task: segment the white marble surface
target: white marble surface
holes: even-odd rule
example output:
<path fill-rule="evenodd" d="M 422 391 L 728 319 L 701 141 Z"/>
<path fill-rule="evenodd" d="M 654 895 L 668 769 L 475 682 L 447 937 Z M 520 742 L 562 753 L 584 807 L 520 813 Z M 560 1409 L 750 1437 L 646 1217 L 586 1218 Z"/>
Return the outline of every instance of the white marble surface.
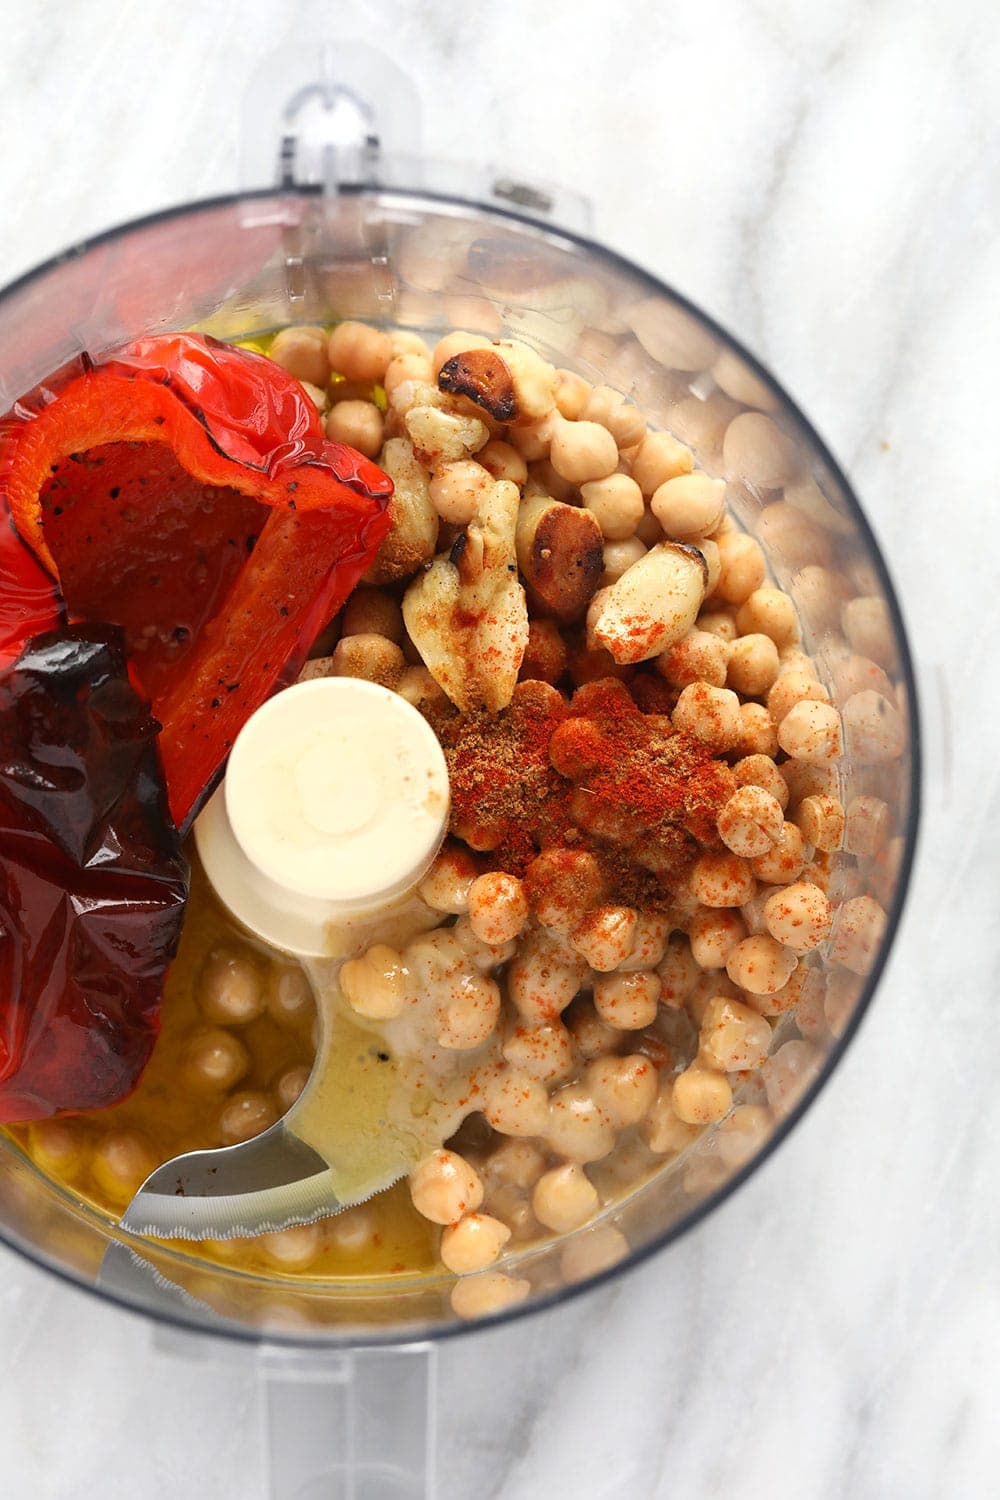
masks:
<path fill-rule="evenodd" d="M 79 0 L 73 7 L 43 0 L 4 11 L 0 283 L 76 238 L 159 205 L 228 189 L 237 181 L 239 119 L 247 77 L 268 49 L 296 41 L 307 49 L 324 28 L 376 41 L 416 77 L 426 99 L 425 146 L 436 155 L 477 154 L 590 195 L 598 234 L 672 280 L 755 346 L 800 399 L 852 473 L 891 556 L 920 658 L 948 672 L 950 731 L 932 699 L 932 756 L 921 864 L 900 939 L 876 1005 L 834 1083 L 774 1160 L 709 1222 L 639 1272 L 546 1318 L 443 1347 L 439 1494 L 445 1499 L 700 1500 L 978 1500 L 994 1494 L 1000 1331 L 996 1002 L 1000 885 L 992 833 L 1000 812 L 996 759 L 997 546 L 988 515 L 1000 459 L 993 381 L 1000 329 L 1000 123 L 995 104 L 1000 32 L 991 0 L 847 0 L 808 8 L 801 0 L 612 6 L 509 0 L 504 6 L 251 0 Z M 8 1253 L 0 1253 L 0 1492 L 6 1500 L 172 1500 L 178 1496 L 265 1497 L 253 1372 L 245 1364 L 192 1363 L 153 1345 L 149 1329 L 49 1280 Z"/>

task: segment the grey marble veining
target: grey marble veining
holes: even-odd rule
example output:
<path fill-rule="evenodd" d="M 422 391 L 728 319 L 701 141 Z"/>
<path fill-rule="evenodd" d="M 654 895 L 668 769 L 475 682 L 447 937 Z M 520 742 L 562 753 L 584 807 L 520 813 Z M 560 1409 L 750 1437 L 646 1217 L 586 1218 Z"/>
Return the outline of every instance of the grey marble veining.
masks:
<path fill-rule="evenodd" d="M 995 1017 L 1000 921 L 997 635 L 1000 621 L 994 494 L 1000 458 L 994 375 L 1000 342 L 1000 25 L 989 1 L 859 0 L 808 8 L 796 0 L 612 7 L 513 0 L 505 6 L 241 1 L 83 0 L 73 8 L 42 0 L 4 14 L 0 283 L 82 236 L 157 207 L 236 186 L 247 80 L 268 50 L 338 30 L 380 45 L 415 77 L 424 99 L 424 147 L 431 156 L 475 155 L 588 195 L 598 235 L 675 283 L 752 344 L 801 402 L 854 477 L 890 559 L 924 673 L 931 760 L 920 866 L 905 921 L 877 1001 L 836 1077 L 792 1138 L 738 1195 L 672 1250 L 607 1288 L 500 1332 L 452 1341 L 441 1348 L 441 1500 L 984 1500 L 996 1492 L 996 1392 L 1000 1383 L 1000 1213 L 995 1164 L 1000 1134 Z M 245 1362 L 182 1358 L 136 1319 L 117 1314 L 0 1253 L 0 1492 L 6 1500 L 169 1500 L 182 1494 L 264 1498 L 257 1378 Z"/>

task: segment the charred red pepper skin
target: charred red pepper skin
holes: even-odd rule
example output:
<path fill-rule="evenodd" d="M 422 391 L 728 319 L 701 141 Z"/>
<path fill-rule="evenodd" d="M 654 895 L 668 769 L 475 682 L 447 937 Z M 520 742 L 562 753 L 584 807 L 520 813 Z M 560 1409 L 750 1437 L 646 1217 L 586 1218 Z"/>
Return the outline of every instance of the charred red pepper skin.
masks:
<path fill-rule="evenodd" d="M 129 682 L 122 633 L 114 627 L 74 626 L 38 637 L 0 682 L 0 1122 L 21 1121 L 115 1103 L 136 1085 L 158 1034 L 163 976 L 178 942 L 188 887 L 188 870 L 169 814 L 156 745 L 158 724 Z"/>
<path fill-rule="evenodd" d="M 298 383 L 268 359 L 196 334 L 168 334 L 138 340 L 69 382 L 25 421 L 23 406 L 0 436 L 0 492 L 18 534 L 34 555 L 28 616 L 34 628 L 55 625 L 62 597 L 70 618 L 107 619 L 133 627 L 137 597 L 150 608 L 149 631 L 185 639 L 172 658 L 131 652 L 132 675 L 149 693 L 163 728 L 160 747 L 174 821 L 185 830 L 213 786 L 241 723 L 277 688 L 294 676 L 319 628 L 335 612 L 367 568 L 388 528 L 392 483 L 370 460 L 325 438 L 317 411 Z M 114 493 L 116 461 L 136 480 L 135 443 L 172 453 L 178 473 L 168 487 L 177 514 L 192 513 L 206 491 L 245 498 L 248 512 L 239 518 L 237 544 L 253 551 L 226 580 L 225 596 L 188 626 L 176 624 L 177 609 L 190 601 L 179 569 L 181 527 L 164 537 L 162 554 L 150 548 L 148 592 L 120 586 L 137 550 L 107 505 Z M 225 528 L 203 560 L 209 580 L 218 580 L 233 529 L 230 504 Z M 34 633 L 0 617 L 0 667 Z M 21 563 L 0 549 L 0 584 Z M 141 496 L 120 506 L 143 525 Z M 104 517 L 99 528 L 76 524 L 89 515 Z"/>

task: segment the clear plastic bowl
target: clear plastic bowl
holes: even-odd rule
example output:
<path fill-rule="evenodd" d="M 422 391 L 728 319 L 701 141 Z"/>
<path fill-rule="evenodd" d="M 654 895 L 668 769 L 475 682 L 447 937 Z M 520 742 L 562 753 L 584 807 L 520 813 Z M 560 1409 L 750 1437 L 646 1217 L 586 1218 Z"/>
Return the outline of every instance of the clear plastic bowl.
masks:
<path fill-rule="evenodd" d="M 808 646 L 841 708 L 853 686 L 836 667 L 850 651 L 876 662 L 889 676 L 898 707 L 902 754 L 883 762 L 855 735 L 842 764 L 842 801 L 873 795 L 887 805 L 885 835 L 879 855 L 845 856 L 835 877 L 835 901 L 875 900 L 886 919 L 867 956 L 835 929 L 800 1008 L 784 1020 L 764 1076 L 747 1087 L 769 1110 L 767 1131 L 747 1156 L 746 1141 L 715 1127 L 588 1227 L 507 1258 L 532 1293 L 499 1318 L 522 1316 L 623 1271 L 670 1244 L 730 1194 L 781 1143 L 833 1072 L 871 1000 L 897 927 L 914 851 L 919 799 L 919 744 L 912 661 L 888 571 L 855 495 L 818 435 L 769 374 L 716 325 L 665 285 L 603 247 L 511 212 L 422 192 L 365 188 L 326 198 L 308 191 L 273 190 L 189 205 L 109 233 L 38 268 L 0 294 L 0 404 L 3 408 L 87 350 L 93 356 L 142 332 L 196 326 L 223 337 L 248 336 L 283 324 L 353 318 L 435 332 L 457 327 L 529 340 L 555 363 L 628 393 L 655 425 L 668 428 L 693 447 L 703 468 L 727 478 L 733 513 L 763 544 L 775 579 L 797 602 Z M 44 1178 L 9 1139 L 0 1136 L 0 1240 L 57 1275 L 143 1313 L 201 1331 L 310 1348 L 406 1343 L 467 1328 L 449 1308 L 450 1275 L 340 1285 L 264 1278 L 214 1266 L 168 1247 L 134 1246 L 181 1295 L 166 1298 L 154 1277 L 116 1285 L 97 1278 L 116 1226 Z M 872 905 L 847 909 L 869 924 L 878 920 Z"/>

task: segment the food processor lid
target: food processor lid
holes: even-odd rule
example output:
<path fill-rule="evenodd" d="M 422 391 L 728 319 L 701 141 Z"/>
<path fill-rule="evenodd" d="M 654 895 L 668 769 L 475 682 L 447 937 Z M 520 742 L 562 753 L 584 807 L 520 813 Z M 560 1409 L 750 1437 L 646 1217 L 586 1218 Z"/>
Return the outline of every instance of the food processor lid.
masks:
<path fill-rule="evenodd" d="M 250 717 L 232 748 L 225 779 L 194 826 L 197 849 L 216 894 L 243 924 L 268 943 L 299 955 L 328 956 L 335 950 L 337 926 L 347 920 L 383 912 L 405 897 L 426 873 L 444 837 L 449 808 L 447 765 L 439 742 L 424 717 L 402 697 L 377 684 L 353 678 L 328 677 L 302 682 L 275 695 Z"/>

